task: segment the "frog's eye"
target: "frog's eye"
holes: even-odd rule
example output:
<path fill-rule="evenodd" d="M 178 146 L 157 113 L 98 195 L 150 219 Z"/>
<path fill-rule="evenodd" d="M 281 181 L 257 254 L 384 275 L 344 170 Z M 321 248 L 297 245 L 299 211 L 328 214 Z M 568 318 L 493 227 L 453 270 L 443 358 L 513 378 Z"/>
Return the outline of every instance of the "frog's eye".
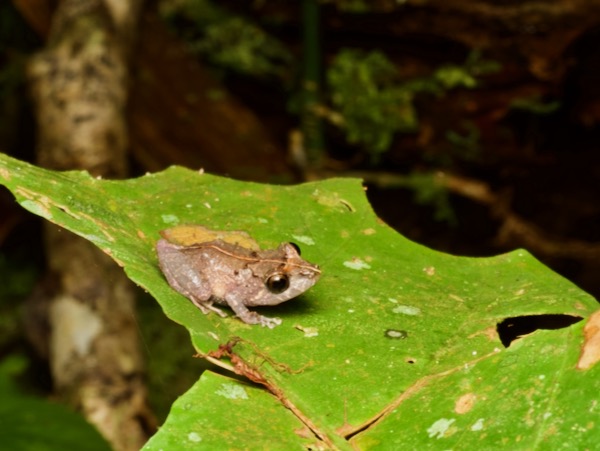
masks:
<path fill-rule="evenodd" d="M 301 251 L 299 246 L 296 243 L 290 242 L 289 243 L 296 251 L 299 256 L 301 255 Z"/>
<path fill-rule="evenodd" d="M 269 291 L 274 294 L 279 294 L 283 292 L 288 289 L 290 284 L 289 282 L 289 278 L 286 274 L 280 273 L 276 273 L 269 276 L 266 281 L 266 286 Z"/>

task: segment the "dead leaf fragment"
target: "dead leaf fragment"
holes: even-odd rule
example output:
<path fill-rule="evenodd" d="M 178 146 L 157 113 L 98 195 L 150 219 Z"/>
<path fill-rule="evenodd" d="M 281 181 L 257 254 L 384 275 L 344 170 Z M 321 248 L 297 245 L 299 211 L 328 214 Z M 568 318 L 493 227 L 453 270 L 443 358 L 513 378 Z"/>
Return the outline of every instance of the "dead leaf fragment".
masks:
<path fill-rule="evenodd" d="M 600 310 L 592 314 L 584 327 L 584 341 L 580 357 L 578 362 L 576 368 L 582 370 L 587 370 L 597 363 L 600 359 Z"/>

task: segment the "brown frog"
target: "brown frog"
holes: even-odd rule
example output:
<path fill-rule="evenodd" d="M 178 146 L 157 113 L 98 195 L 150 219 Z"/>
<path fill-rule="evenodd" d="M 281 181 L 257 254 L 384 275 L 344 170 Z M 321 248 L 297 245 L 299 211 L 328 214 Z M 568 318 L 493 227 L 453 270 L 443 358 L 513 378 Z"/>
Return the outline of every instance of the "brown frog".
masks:
<path fill-rule="evenodd" d="M 249 306 L 267 306 L 276 305 L 300 295 L 316 283 L 321 273 L 319 267 L 301 259 L 298 247 L 292 243 L 282 243 L 277 249 L 261 250 L 256 242 L 246 232 L 230 232 L 214 231 L 198 225 L 194 226 L 177 226 L 160 232 L 163 238 L 158 241 L 156 247 L 160 267 L 171 287 L 188 298 L 205 314 L 212 311 L 224 317 L 228 315 L 212 304 L 228 305 L 243 322 L 250 324 L 258 324 L 271 328 L 281 324 L 281 319 L 265 317 L 247 308 Z"/>

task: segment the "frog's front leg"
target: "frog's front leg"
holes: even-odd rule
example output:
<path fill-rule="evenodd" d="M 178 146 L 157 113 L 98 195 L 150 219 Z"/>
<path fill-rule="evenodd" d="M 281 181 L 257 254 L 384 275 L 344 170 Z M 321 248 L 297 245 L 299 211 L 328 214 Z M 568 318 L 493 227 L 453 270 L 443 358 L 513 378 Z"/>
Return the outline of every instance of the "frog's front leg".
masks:
<path fill-rule="evenodd" d="M 259 324 L 264 327 L 273 328 L 281 324 L 282 320 L 279 318 L 271 318 L 263 316 L 253 311 L 251 311 L 247 308 L 242 299 L 234 294 L 231 294 L 226 296 L 225 300 L 229 306 L 242 321 L 248 324 Z"/>

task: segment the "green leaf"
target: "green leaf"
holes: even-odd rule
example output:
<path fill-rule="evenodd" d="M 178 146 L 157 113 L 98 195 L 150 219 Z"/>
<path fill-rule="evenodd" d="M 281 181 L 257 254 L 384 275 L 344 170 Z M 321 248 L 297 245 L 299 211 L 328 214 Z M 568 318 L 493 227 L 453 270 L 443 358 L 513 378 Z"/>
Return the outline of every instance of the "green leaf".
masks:
<path fill-rule="evenodd" d="M 145 446 L 143 450 L 196 449 L 222 449 L 225 443 L 228 449 L 273 449 L 274 438 L 278 449 L 310 449 L 312 435 L 291 411 L 287 409 L 272 395 L 254 386 L 207 371 L 193 387 L 173 404 L 170 417 L 160 430 Z"/>
<path fill-rule="evenodd" d="M 15 373 L 19 373 L 25 365 L 24 360 L 14 357 L 3 360 L 0 366 L 0 429 L 0 441 L 3 449 L 14 451 L 37 451 L 75 449 L 85 451 L 105 451 L 110 450 L 109 446 L 99 433 L 79 415 L 64 406 L 31 396 L 21 394 L 12 380 Z"/>
<path fill-rule="evenodd" d="M 368 448 L 376 444 L 392 450 L 405 443 L 405 448 L 468 449 L 511 443 L 513 447 L 536 448 L 555 436 L 566 437 L 575 423 L 558 418 L 577 418 L 577 427 L 592 434 L 598 407 L 589 400 L 600 388 L 597 366 L 585 371 L 575 369 L 582 341 L 581 323 L 560 330 L 538 331 L 504 348 L 496 327 L 507 318 L 529 315 L 563 315 L 586 319 L 597 307 L 595 300 L 521 250 L 491 258 L 465 258 L 440 253 L 411 242 L 381 222 L 369 206 L 359 179 L 333 179 L 294 186 L 275 186 L 236 181 L 175 167 L 134 180 L 106 181 L 92 178 L 84 172 L 52 172 L 5 157 L 0 157 L 0 181 L 10 188 L 22 206 L 94 242 L 123 266 L 130 278 L 152 294 L 170 318 L 186 327 L 198 352 L 229 355 L 236 370 L 263 384 L 315 434 L 309 441 L 341 449 Z M 282 241 L 292 240 L 303 246 L 303 257 L 321 266 L 323 274 L 317 285 L 297 299 L 261 312 L 283 318 L 283 324 L 273 330 L 245 324 L 235 318 L 204 315 L 182 296 L 170 289 L 158 268 L 154 248 L 160 229 L 184 223 L 202 224 L 213 229 L 248 231 L 263 247 L 273 247 Z M 283 410 L 269 408 L 272 397 L 256 397 L 256 412 L 273 412 L 255 420 L 266 424 L 281 417 Z M 225 433 L 244 434 L 244 428 L 198 413 L 199 418 Z M 471 392 L 476 400 L 473 409 L 456 413 L 461 397 Z M 187 421 L 180 409 L 173 407 L 168 425 Z M 573 434 L 569 444 L 576 448 L 587 443 L 584 432 Z M 221 415 L 231 414 L 231 403 L 215 399 Z M 210 389 L 188 394 L 199 403 Z M 179 436 L 182 448 L 189 440 L 185 434 Z M 307 439 L 298 435 L 297 446 L 304 446 Z M 492 418 L 495 411 L 506 417 Z"/>
<path fill-rule="evenodd" d="M 359 450 L 385 444 L 386 449 L 528 449 L 597 449 L 598 390 L 599 366 L 586 374 L 574 369 L 578 356 L 576 352 L 581 342 L 582 322 L 570 328 L 550 331 L 540 331 L 515 343 L 503 352 L 487 357 L 474 355 L 472 362 L 443 373 L 433 374 L 425 378 L 402 395 L 401 408 L 393 411 L 366 434 L 357 438 L 353 443 Z"/>

